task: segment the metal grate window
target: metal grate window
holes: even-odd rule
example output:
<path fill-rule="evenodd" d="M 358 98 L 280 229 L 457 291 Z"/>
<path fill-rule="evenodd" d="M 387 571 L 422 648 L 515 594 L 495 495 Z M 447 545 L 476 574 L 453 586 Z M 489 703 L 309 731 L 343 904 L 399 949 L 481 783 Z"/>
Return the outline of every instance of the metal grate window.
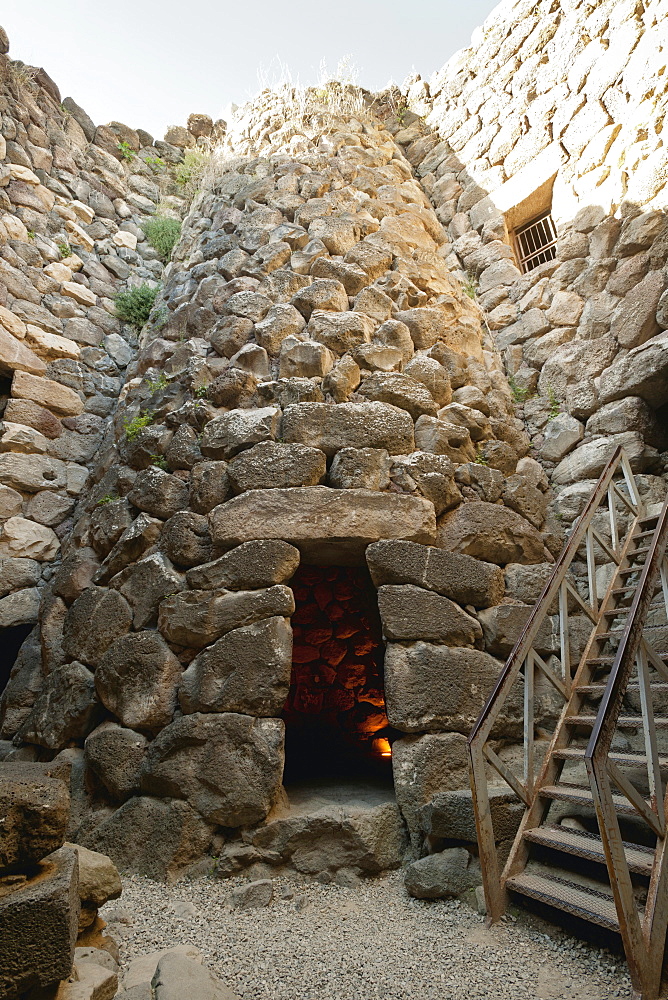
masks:
<path fill-rule="evenodd" d="M 554 223 L 549 212 L 547 212 L 516 230 L 514 235 L 517 255 L 521 270 L 525 273 L 548 261 L 555 259 L 557 235 Z"/>

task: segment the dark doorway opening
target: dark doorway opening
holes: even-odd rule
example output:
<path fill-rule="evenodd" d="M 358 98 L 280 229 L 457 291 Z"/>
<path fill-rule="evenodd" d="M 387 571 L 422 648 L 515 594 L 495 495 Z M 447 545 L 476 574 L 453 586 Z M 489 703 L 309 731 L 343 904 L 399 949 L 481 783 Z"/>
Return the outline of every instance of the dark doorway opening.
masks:
<path fill-rule="evenodd" d="M 292 618 L 294 638 L 291 685 L 283 716 L 286 726 L 286 746 L 285 783 L 349 779 L 377 779 L 392 785 L 391 742 L 397 734 L 389 726 L 385 710 L 383 675 L 384 646 L 375 588 L 366 568 L 301 565 L 291 582 L 297 608 Z"/>
<path fill-rule="evenodd" d="M 19 625 L 2 630 L 0 634 L 0 694 L 7 685 L 11 671 L 23 643 L 34 627 L 33 623 L 25 625 Z"/>

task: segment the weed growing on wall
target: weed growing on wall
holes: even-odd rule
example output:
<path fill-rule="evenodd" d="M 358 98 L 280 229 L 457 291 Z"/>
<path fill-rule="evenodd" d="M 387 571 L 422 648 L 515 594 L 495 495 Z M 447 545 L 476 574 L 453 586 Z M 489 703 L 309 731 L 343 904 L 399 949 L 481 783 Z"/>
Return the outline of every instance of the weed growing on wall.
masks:
<path fill-rule="evenodd" d="M 136 439 L 142 429 L 152 423 L 153 417 L 152 413 L 146 410 L 142 410 L 130 420 L 124 419 L 125 434 L 127 441 L 131 442 Z"/>
<path fill-rule="evenodd" d="M 181 221 L 164 216 L 156 215 L 146 220 L 143 225 L 144 232 L 149 243 L 157 252 L 164 263 L 169 261 L 174 247 L 178 241 L 181 231 Z"/>
<path fill-rule="evenodd" d="M 143 284 L 138 287 L 129 289 L 118 294 L 115 299 L 115 307 L 118 318 L 140 330 L 147 321 L 159 290 L 158 286 L 152 287 L 147 284 Z"/>
<path fill-rule="evenodd" d="M 184 197 L 192 198 L 197 191 L 200 181 L 209 162 L 211 155 L 210 150 L 199 147 L 185 151 L 183 162 L 178 165 L 174 174 L 176 182 L 183 190 Z"/>
<path fill-rule="evenodd" d="M 117 145 L 119 151 L 122 159 L 127 161 L 131 161 L 135 158 L 136 154 L 132 147 L 128 143 L 124 141 L 120 141 Z"/>

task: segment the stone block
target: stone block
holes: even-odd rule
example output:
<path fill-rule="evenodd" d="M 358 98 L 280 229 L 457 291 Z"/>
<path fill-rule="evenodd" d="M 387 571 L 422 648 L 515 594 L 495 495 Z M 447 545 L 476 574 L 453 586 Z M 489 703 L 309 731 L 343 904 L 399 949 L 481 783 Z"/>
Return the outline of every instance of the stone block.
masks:
<path fill-rule="evenodd" d="M 262 441 L 273 440 L 277 436 L 280 419 L 280 410 L 275 407 L 263 407 L 255 409 L 233 409 L 210 420 L 205 426 L 201 441 L 201 450 L 203 455 L 216 459 L 229 459 L 243 449 Z"/>
<path fill-rule="evenodd" d="M 307 332 L 311 339 L 323 345 L 335 355 L 340 356 L 360 345 L 370 343 L 374 327 L 373 321 L 367 316 L 360 313 L 346 311 L 338 312 L 316 309 L 310 316 Z"/>
<path fill-rule="evenodd" d="M 329 473 L 328 480 L 330 486 L 337 489 L 347 489 L 354 488 L 374 490 L 383 490 L 388 487 L 390 480 L 390 461 L 388 453 L 384 449 L 362 448 L 345 448 L 338 451 L 332 462 Z"/>
<path fill-rule="evenodd" d="M 79 912 L 78 881 L 78 865 L 76 853 L 68 847 L 62 847 L 40 862 L 34 875 L 0 898 L 0 994 L 9 997 L 22 994 L 33 988 L 53 986 L 70 975 L 77 933 Z"/>
<path fill-rule="evenodd" d="M 255 909 L 267 906 L 271 903 L 273 896 L 273 883 L 269 878 L 246 883 L 233 889 L 232 894 L 232 905 L 234 909 L 239 910 Z"/>
<path fill-rule="evenodd" d="M 419 899 L 436 899 L 453 898 L 481 884 L 480 868 L 466 848 L 454 847 L 425 857 L 411 863 L 407 868 L 405 874 L 405 885 L 409 895 Z"/>
<path fill-rule="evenodd" d="M 0 599 L 0 628 L 10 628 L 20 625 L 32 624 L 37 623 L 40 604 L 40 592 L 38 588 L 24 588 Z M 4 565 L 0 563 L 0 571 Z"/>
<path fill-rule="evenodd" d="M 182 1000 L 186 995 L 191 1000 L 238 1000 L 237 995 L 223 984 L 218 978 L 204 966 L 189 957 L 168 952 L 160 958 L 151 982 L 151 996 L 158 1000 Z M 248 887 L 259 883 L 250 883 Z"/>
<path fill-rule="evenodd" d="M 238 494 L 250 490 L 269 488 L 287 488 L 305 486 L 314 486 L 322 482 L 326 472 L 326 458 L 324 453 L 318 449 L 299 444 L 289 444 L 271 441 L 263 441 L 235 456 L 228 464 L 228 473 L 233 491 Z"/>
<path fill-rule="evenodd" d="M 188 485 L 179 477 L 172 475 L 157 467 L 151 467 L 144 470 L 137 475 L 133 486 L 127 496 L 128 500 L 138 509 L 158 518 L 165 520 L 169 518 L 178 511 L 185 509 L 188 505 L 189 491 Z"/>
<path fill-rule="evenodd" d="M 208 522 L 206 516 L 187 510 L 182 510 L 171 516 L 165 523 L 160 540 L 160 547 L 171 562 L 180 567 L 192 567 L 209 561 L 213 554 Z"/>
<path fill-rule="evenodd" d="M 432 800 L 420 809 L 419 814 L 420 825 L 424 833 L 431 836 L 474 843 L 478 842 L 470 787 L 456 790 L 437 791 Z M 515 835 L 525 811 L 525 805 L 505 786 L 493 786 L 489 787 L 490 809 L 496 842 L 512 839 Z"/>
<path fill-rule="evenodd" d="M 652 407 L 659 407 L 665 403 L 665 387 L 668 376 L 668 332 L 662 332 L 617 360 L 601 374 L 599 389 L 600 400 L 603 404 L 629 396 L 636 396 L 642 398 Z M 1 479 L 2 456 L 0 456 L 0 477 Z"/>
<path fill-rule="evenodd" d="M 295 572 L 299 563 L 299 550 L 286 542 L 276 539 L 259 539 L 248 541 L 231 550 L 217 560 L 191 570 L 187 574 L 188 585 L 193 589 L 208 590 L 222 588 L 232 590 L 247 590 L 266 587 L 287 582 Z"/>
<path fill-rule="evenodd" d="M 14 335 L 5 329 L 4 325 L 0 325 L 0 370 L 9 373 L 16 371 L 26 372 L 34 376 L 42 376 L 46 371 L 46 364 L 27 344 L 23 343 Z"/>
<path fill-rule="evenodd" d="M 132 612 L 126 600 L 115 590 L 92 586 L 84 590 L 67 611 L 63 628 L 63 647 L 65 656 L 73 660 L 78 659 L 92 666 L 96 666 L 112 642 L 117 638 L 130 630 L 132 619 Z"/>
<path fill-rule="evenodd" d="M 444 643 L 451 646 L 474 646 L 482 641 L 482 631 L 476 619 L 467 614 L 447 597 L 411 584 L 400 585 L 382 585 L 378 591 L 378 605 L 383 627 L 383 634 L 386 639 L 405 641 L 425 640 Z"/>
<path fill-rule="evenodd" d="M 57 460 L 45 455 L 29 455 L 9 453 L 2 453 L 0 457 L 0 483 L 18 490 L 33 493 L 43 489 L 61 489 L 67 485 L 67 468 L 64 462 Z"/>
<path fill-rule="evenodd" d="M 228 592 L 224 590 L 208 591 L 190 591 L 167 598 L 160 605 L 158 627 L 168 641 L 184 646 L 199 649 L 210 644 L 231 630 L 274 616 L 290 616 L 294 610 L 294 601 L 291 589 L 282 585 L 275 585 L 261 590 Z"/>
<path fill-rule="evenodd" d="M 69 817 L 70 797 L 66 782 L 59 777 L 50 776 L 48 767 L 34 763 L 4 762 L 0 771 L 0 814 L 2 818 L 2 826 L 0 830 L 0 872 L 8 869 L 16 871 L 34 865 L 63 845 Z"/>
<path fill-rule="evenodd" d="M 398 372 L 378 372 L 363 380 L 358 390 L 359 394 L 370 400 L 390 404 L 408 412 L 415 421 L 424 414 L 430 416 L 435 416 L 437 412 L 437 406 L 429 390 L 419 381 L 406 374 Z"/>
<path fill-rule="evenodd" d="M 374 584 L 378 587 L 384 584 L 411 584 L 434 591 L 463 605 L 470 604 L 480 608 L 498 604 L 504 596 L 504 583 L 503 572 L 498 566 L 465 555 L 407 541 L 397 540 L 381 540 L 370 545 L 365 554 Z"/>
<path fill-rule="evenodd" d="M 643 471 L 647 463 L 646 449 L 641 435 L 633 430 L 620 434 L 596 438 L 583 444 L 564 458 L 555 469 L 552 477 L 554 482 L 563 485 L 581 480 L 598 478 L 618 445 L 624 447 L 634 472 Z"/>
<path fill-rule="evenodd" d="M 50 750 L 61 750 L 72 742 L 82 740 L 97 724 L 101 712 L 99 703 L 96 697 L 93 674 L 81 663 L 76 661 L 55 668 L 49 673 L 40 691 L 30 714 L 19 730 L 19 735 L 24 742 L 36 744 Z"/>
<path fill-rule="evenodd" d="M 13 376 L 11 394 L 16 398 L 31 400 L 52 410 L 58 415 L 71 416 L 76 416 L 84 411 L 84 403 L 77 392 L 65 385 L 50 379 L 38 377 L 27 372 L 17 371 Z"/>
<path fill-rule="evenodd" d="M 558 413 L 554 418 L 548 421 L 544 431 L 544 440 L 540 450 L 542 458 L 548 461 L 559 462 L 581 441 L 584 435 L 584 428 L 581 422 L 574 417 L 567 413 Z"/>
<path fill-rule="evenodd" d="M 295 545 L 308 560 L 338 564 L 361 561 L 366 546 L 380 538 L 401 537 L 426 543 L 432 540 L 435 528 L 434 505 L 421 498 L 391 493 L 380 493 L 368 490 L 336 490 L 318 486 L 295 489 L 250 491 L 216 508 L 212 513 L 212 534 L 214 543 L 228 549 L 251 539 L 279 537 Z"/>
<path fill-rule="evenodd" d="M 533 563 L 545 561 L 545 549 L 539 532 L 524 518 L 515 512 L 504 507 L 482 501 L 474 501 L 460 506 L 453 511 L 446 513 L 439 521 L 436 543 L 439 547 L 503 565 L 510 562 Z"/>
<path fill-rule="evenodd" d="M 184 799 L 202 816 L 210 822 L 227 827 L 255 824 L 266 816 L 277 797 L 282 777 L 284 758 L 284 725 L 280 719 L 258 719 L 236 713 L 208 714 L 198 713 L 181 717 L 164 729 L 150 745 L 142 766 L 142 789 L 149 794 Z"/>
<path fill-rule="evenodd" d="M 177 686 L 182 670 L 181 665 L 159 634 L 153 631 L 143 631 L 121 636 L 112 643 L 101 658 L 95 672 L 95 688 L 102 704 L 126 727 L 148 733 L 157 732 L 171 721 L 177 704 Z"/>
<path fill-rule="evenodd" d="M 67 844 L 66 846 L 73 849 L 78 856 L 79 868 L 79 896 L 82 906 L 91 909 L 96 909 L 110 900 L 121 897 L 122 886 L 118 870 L 110 858 L 105 855 L 76 844 Z"/>
<path fill-rule="evenodd" d="M 435 733 L 419 736 L 410 736 L 395 740 L 392 747 L 392 767 L 397 802 L 408 827 L 414 849 L 421 849 L 420 809 L 431 801 L 436 793 L 452 789 L 467 788 L 469 783 L 469 773 L 466 737 L 459 733 Z"/>
<path fill-rule="evenodd" d="M 318 448 L 331 458 L 341 448 L 349 447 L 362 448 L 383 448 L 391 454 L 404 454 L 414 450 L 413 421 L 407 412 L 395 406 L 381 402 L 331 404 L 307 402 L 288 405 L 283 413 L 282 432 L 285 441 L 300 443 Z"/>
<path fill-rule="evenodd" d="M 87 737 L 84 745 L 86 766 L 102 783 L 114 801 L 123 801 L 139 791 L 139 777 L 141 764 L 148 742 L 144 736 L 130 729 L 124 728 L 112 722 L 104 722 Z"/>

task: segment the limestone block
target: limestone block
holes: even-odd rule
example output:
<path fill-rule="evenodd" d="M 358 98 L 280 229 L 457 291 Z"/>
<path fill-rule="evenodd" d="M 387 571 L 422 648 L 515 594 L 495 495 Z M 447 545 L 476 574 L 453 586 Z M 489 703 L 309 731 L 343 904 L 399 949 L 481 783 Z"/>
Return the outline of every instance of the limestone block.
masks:
<path fill-rule="evenodd" d="M 160 958 L 150 985 L 151 994 L 158 1000 L 181 1000 L 186 994 L 193 1000 L 238 1000 L 237 995 L 227 987 L 209 970 L 198 962 L 183 955 L 168 953 Z M 250 883 L 245 888 L 261 883 Z M 271 889 L 271 880 L 265 880 Z"/>
<path fill-rule="evenodd" d="M 5 328 L 5 325 L 0 324 L 0 368 L 6 372 L 19 371 L 29 373 L 33 376 L 42 375 L 46 370 L 46 365 L 30 348 Z"/>
<path fill-rule="evenodd" d="M 80 304 L 89 307 L 95 306 L 97 301 L 95 294 L 87 287 L 77 282 L 63 281 L 60 288 L 61 294 L 72 298 Z"/>
<path fill-rule="evenodd" d="M 338 489 L 345 489 L 356 488 L 374 490 L 385 490 L 389 484 L 390 460 L 388 453 L 383 449 L 365 448 L 361 449 L 351 448 L 345 448 L 338 451 L 332 462 L 329 473 L 328 482 L 331 487 Z"/>
<path fill-rule="evenodd" d="M 229 462 L 228 471 L 233 492 L 238 494 L 250 490 L 268 488 L 285 488 L 303 486 L 314 486 L 323 481 L 326 471 L 326 458 L 323 452 L 318 449 L 299 444 L 288 444 L 265 440 L 238 454 Z"/>
<path fill-rule="evenodd" d="M 311 339 L 324 345 L 333 353 L 340 356 L 360 345 L 370 342 L 374 327 L 373 321 L 367 316 L 360 313 L 344 311 L 330 311 L 322 309 L 314 309 L 310 316 L 307 328 L 307 333 Z"/>
<path fill-rule="evenodd" d="M 348 307 L 348 296 L 344 287 L 340 282 L 330 279 L 315 279 L 311 284 L 297 292 L 292 298 L 291 303 L 304 317 L 308 323 L 314 311 L 346 311 Z"/>
<path fill-rule="evenodd" d="M 484 644 L 487 652 L 505 659 L 509 655 L 527 623 L 533 608 L 527 605 L 508 603 L 483 610 L 478 614 L 485 640 Z M 558 635 L 552 631 L 551 623 L 548 617 L 542 624 L 535 641 L 535 649 L 544 657 L 557 652 L 559 647 Z"/>
<path fill-rule="evenodd" d="M 358 562 L 366 546 L 382 537 L 402 537 L 425 543 L 431 542 L 435 528 L 434 507 L 429 501 L 411 496 L 354 489 L 338 490 L 317 486 L 294 489 L 250 491 L 216 508 L 212 514 L 212 533 L 215 543 L 227 548 L 255 538 L 269 538 L 278 536 L 296 546 L 304 555 L 326 563 Z"/>
<path fill-rule="evenodd" d="M 93 674 L 81 663 L 76 661 L 55 668 L 48 674 L 30 714 L 19 730 L 19 735 L 24 742 L 36 744 L 50 750 L 61 750 L 71 742 L 83 739 L 95 726 L 99 720 L 100 706 L 95 695 Z"/>
<path fill-rule="evenodd" d="M 0 452 L 9 452 L 33 454 L 43 453 L 48 450 L 49 443 L 48 439 L 35 429 L 25 425 L 3 420 L 0 441 Z"/>
<path fill-rule="evenodd" d="M 255 409 L 234 409 L 220 415 L 209 421 L 205 426 L 201 441 L 201 450 L 203 455 L 216 459 L 228 459 L 243 449 L 262 441 L 273 440 L 277 435 L 280 418 L 280 410 L 275 407 L 262 407 Z"/>
<path fill-rule="evenodd" d="M 613 317 L 610 329 L 611 334 L 616 337 L 621 346 L 627 348 L 635 348 L 649 340 L 660 332 L 656 316 L 659 301 L 668 283 L 668 279 L 663 271 L 651 271 L 630 290 Z"/>
<path fill-rule="evenodd" d="M 222 588 L 233 590 L 246 590 L 263 588 L 287 582 L 293 575 L 297 568 L 300 558 L 298 549 L 286 542 L 276 539 L 259 539 L 245 542 L 212 562 L 188 571 L 187 578 L 189 586 L 195 590 L 208 590 Z"/>
<path fill-rule="evenodd" d="M 107 856 L 76 844 L 66 844 L 77 853 L 79 864 L 79 895 L 82 907 L 97 908 L 103 905 L 109 900 L 119 898 L 122 890 L 121 882 L 117 868 Z"/>
<path fill-rule="evenodd" d="M 450 403 L 438 410 L 438 417 L 441 421 L 464 428 L 468 431 L 472 441 L 482 441 L 493 436 L 490 422 L 484 414 L 470 405 L 469 406 L 457 401 Z"/>
<path fill-rule="evenodd" d="M 540 528 L 545 520 L 547 505 L 547 498 L 543 492 L 528 482 L 520 474 L 513 474 L 505 479 L 502 495 L 503 502 L 506 507 L 518 513 L 536 528 Z"/>
<path fill-rule="evenodd" d="M 257 908 L 269 905 L 273 897 L 273 883 L 270 878 L 246 883 L 233 889 L 232 896 L 232 905 L 234 909 L 241 910 L 245 910 Z"/>
<path fill-rule="evenodd" d="M 0 898 L 0 991 L 7 996 L 17 995 L 36 987 L 46 987 L 68 977 L 71 971 L 78 925 L 79 908 L 78 887 L 78 869 L 76 853 L 71 848 L 63 847 L 48 856 L 39 863 L 36 874 Z"/>
<path fill-rule="evenodd" d="M 284 755 L 284 725 L 280 719 L 258 719 L 236 713 L 208 714 L 195 713 L 181 717 L 163 730 L 150 745 L 142 765 L 142 788 L 150 794 L 184 799 L 204 818 L 219 825 L 231 827 L 256 823 L 266 816 L 278 795 L 282 776 Z"/>
<path fill-rule="evenodd" d="M 212 830 L 185 801 L 140 796 L 130 799 L 84 838 L 85 846 L 109 856 L 121 870 L 130 870 L 159 881 L 173 880 L 187 867 L 202 858 L 210 845 Z"/>
<path fill-rule="evenodd" d="M 18 590 L 0 599 L 0 627 L 9 628 L 19 625 L 32 624 L 36 622 L 38 618 L 41 596 L 38 588 L 26 588 Z M 5 563 L 0 563 L 0 569 L 4 575 Z"/>
<path fill-rule="evenodd" d="M 407 733 L 451 731 L 468 734 L 477 718 L 502 669 L 502 662 L 479 650 L 417 642 L 409 645 L 387 643 L 385 659 L 385 679 L 387 712 L 391 725 Z M 512 693 L 497 724 L 499 733 L 509 737 L 521 732 L 521 690 Z"/>
<path fill-rule="evenodd" d="M 0 773 L 0 809 L 3 819 L 0 835 L 0 870 L 9 869 L 17 870 L 32 866 L 63 845 L 69 817 L 70 799 L 66 781 L 50 775 L 48 765 L 18 762 L 5 762 Z"/>
<path fill-rule="evenodd" d="M 315 278 L 333 279 L 341 283 L 349 296 L 355 296 L 365 287 L 370 284 L 370 279 L 367 273 L 355 264 L 345 263 L 338 259 L 334 260 L 324 256 L 320 256 L 315 259 L 310 268 L 310 274 Z"/>
<path fill-rule="evenodd" d="M 223 309 L 226 314 L 233 315 L 248 319 L 255 323 L 264 318 L 273 304 L 271 300 L 258 292 L 248 291 L 243 291 L 233 294 L 225 303 Z"/>
<path fill-rule="evenodd" d="M 22 509 L 23 499 L 22 495 L 8 485 L 0 485 L 0 519 L 5 519 L 21 513 Z M 2 476 L 1 467 L 0 465 L 0 477 Z"/>
<path fill-rule="evenodd" d="M 24 557 L 40 561 L 44 561 L 54 558 L 60 547 L 60 540 L 50 528 L 18 515 L 8 519 L 3 523 L 0 538 L 0 558 Z"/>
<path fill-rule="evenodd" d="M 436 543 L 439 547 L 502 565 L 512 562 L 530 563 L 543 562 L 545 558 L 543 542 L 541 536 L 527 520 L 512 510 L 482 501 L 473 501 L 445 514 L 439 521 Z"/>
<path fill-rule="evenodd" d="M 84 746 L 86 765 L 101 782 L 115 801 L 123 801 L 139 791 L 140 767 L 148 742 L 144 736 L 130 729 L 124 728 L 112 722 L 104 722 L 87 737 Z"/>
<path fill-rule="evenodd" d="M 399 585 L 382 585 L 378 591 L 378 605 L 385 638 L 404 641 L 424 640 L 444 643 L 451 646 L 471 646 L 481 643 L 482 631 L 477 621 L 444 596 L 411 584 Z"/>
<path fill-rule="evenodd" d="M 44 267 L 44 272 L 50 277 L 59 282 L 71 281 L 72 275 L 70 268 L 60 261 L 55 261 Z"/>
<path fill-rule="evenodd" d="M 0 305 L 0 324 L 10 333 L 15 337 L 22 340 L 26 335 L 26 325 L 19 317 L 15 315 L 8 309 Z"/>
<path fill-rule="evenodd" d="M 269 359 L 266 351 L 261 347 L 256 344 L 246 344 L 229 360 L 232 366 L 248 372 L 258 379 L 265 379 L 270 377 Z"/>
<path fill-rule="evenodd" d="M 283 344 L 280 354 L 280 364 L 279 373 L 281 378 L 302 377 L 308 378 L 325 376 L 334 366 L 335 358 L 331 351 L 321 343 L 310 341 L 299 342 L 290 344 L 286 339 Z"/>
<path fill-rule="evenodd" d="M 90 545 L 100 557 L 105 557 L 122 535 L 125 530 L 132 525 L 132 516 L 128 500 L 124 497 L 102 504 L 98 504 L 92 512 L 89 531 Z"/>
<path fill-rule="evenodd" d="M 374 343 L 378 343 L 386 347 L 397 349 L 400 353 L 404 361 L 408 361 L 413 357 L 414 347 L 409 327 L 398 319 L 389 319 L 380 326 L 373 334 Z M 415 374 L 411 377 L 418 378 Z"/>
<path fill-rule="evenodd" d="M 387 250 L 363 240 L 344 255 L 344 262 L 359 266 L 368 276 L 370 281 L 374 281 L 390 269 L 392 262 L 392 254 Z"/>
<path fill-rule="evenodd" d="M 601 435 L 622 433 L 626 431 L 638 431 L 649 444 L 653 444 L 657 429 L 656 424 L 656 417 L 646 402 L 638 397 L 631 396 L 605 404 L 587 420 L 586 430 L 589 435 Z"/>
<path fill-rule="evenodd" d="M 424 414 L 418 418 L 415 428 L 415 441 L 417 449 L 438 455 L 443 455 L 457 463 L 472 461 L 476 458 L 476 451 L 467 428 L 460 425 Z"/>
<path fill-rule="evenodd" d="M 262 717 L 278 716 L 283 709 L 289 690 L 292 655 L 292 632 L 285 618 L 273 617 L 231 631 L 196 656 L 182 675 L 179 690 L 179 702 L 184 713 L 205 712 L 233 712 Z"/>
<path fill-rule="evenodd" d="M 288 336 L 301 334 L 306 324 L 304 317 L 295 307 L 287 303 L 280 303 L 271 307 L 264 319 L 255 325 L 255 341 L 271 355 L 278 354 L 282 341 Z"/>
<path fill-rule="evenodd" d="M 167 598 L 160 604 L 158 627 L 167 640 L 183 646 L 200 649 L 232 630 L 272 616 L 290 616 L 294 610 L 294 599 L 290 589 L 282 585 L 275 585 L 268 588 L 251 591 L 228 592 L 224 590 L 184 592 Z"/>
<path fill-rule="evenodd" d="M 16 398 L 30 400 L 53 410 L 59 415 L 76 416 L 83 412 L 84 404 L 77 392 L 64 385 L 50 379 L 37 377 L 26 372 L 18 371 L 13 376 L 11 394 Z"/>
<path fill-rule="evenodd" d="M 322 384 L 323 390 L 331 395 L 336 403 L 344 403 L 359 384 L 361 375 L 359 367 L 350 354 L 346 354 L 339 360 L 325 377 Z"/>
<path fill-rule="evenodd" d="M 151 630 L 122 636 L 112 643 L 101 658 L 95 672 L 95 687 L 101 702 L 125 727 L 148 733 L 157 732 L 171 721 L 177 704 L 176 695 L 177 684 L 181 674 L 181 665 L 159 634 Z"/>
<path fill-rule="evenodd" d="M 581 441 L 584 435 L 584 425 L 568 413 L 558 413 L 553 419 L 548 421 L 544 433 L 544 441 L 540 448 L 541 456 L 548 461 L 558 462 Z"/>
<path fill-rule="evenodd" d="M 382 540 L 370 545 L 366 552 L 367 561 L 374 584 L 379 587 L 385 584 L 412 584 L 436 592 L 463 605 L 471 604 L 477 607 L 485 607 L 499 603 L 504 594 L 503 570 L 494 565 L 465 555 L 401 540 Z"/>
<path fill-rule="evenodd" d="M 477 839 L 470 788 L 436 792 L 432 800 L 420 809 L 420 824 L 424 833 L 437 837 L 467 841 L 474 844 Z M 505 785 L 499 787 L 492 785 L 489 790 L 490 807 L 496 841 L 513 839 L 525 810 L 523 805 Z"/>
<path fill-rule="evenodd" d="M 601 374 L 599 393 L 601 402 L 605 403 L 628 396 L 638 396 L 645 400 L 653 407 L 660 407 L 665 401 L 665 387 L 668 374 L 668 332 L 663 332 L 621 357 Z"/>
<path fill-rule="evenodd" d="M 564 458 L 553 472 L 553 481 L 562 485 L 585 479 L 596 479 L 603 470 L 618 444 L 624 448 L 634 471 L 642 471 L 647 463 L 647 457 L 642 436 L 636 432 L 631 431 L 620 434 L 596 438 L 583 444 Z"/>
<path fill-rule="evenodd" d="M 40 580 L 42 567 L 37 561 L 27 558 L 12 558 L 4 560 L 1 565 L 0 596 L 4 596 L 12 591 L 24 587 L 36 586 Z"/>
<path fill-rule="evenodd" d="M 424 414 L 431 416 L 436 416 L 437 406 L 431 394 L 423 384 L 409 375 L 397 372 L 387 373 L 379 372 L 364 379 L 358 390 L 360 394 L 370 400 L 390 404 L 406 411 L 416 420 Z"/>
<path fill-rule="evenodd" d="M 577 326 L 584 307 L 584 301 L 576 292 L 559 290 L 554 294 L 551 305 L 546 311 L 545 316 L 549 323 L 555 326 L 564 326 L 568 327 Z"/>
<path fill-rule="evenodd" d="M 599 375 L 610 365 L 618 350 L 617 342 L 611 337 L 601 337 L 592 341 L 573 341 L 558 347 L 544 365 L 539 378 L 538 388 L 541 394 L 547 396 L 552 391 L 559 400 L 564 399 L 569 385 L 590 381 Z"/>
<path fill-rule="evenodd" d="M 36 326 L 29 324 L 27 328 L 27 341 L 29 345 L 39 356 L 48 360 L 60 358 L 68 358 L 77 359 L 81 352 L 79 345 L 72 340 L 43 330 Z"/>
<path fill-rule="evenodd" d="M 328 404 L 306 402 L 287 406 L 283 414 L 282 433 L 285 441 L 301 443 L 318 448 L 330 457 L 343 447 L 362 447 L 383 448 L 391 454 L 401 454 L 410 452 L 414 449 L 413 421 L 407 412 L 392 405 L 380 402 Z"/>
<path fill-rule="evenodd" d="M 376 323 L 381 324 L 392 316 L 393 308 L 393 300 L 386 294 L 376 287 L 371 286 L 364 289 L 356 296 L 354 307 L 355 311 L 362 313 L 368 316 Z"/>
<path fill-rule="evenodd" d="M 449 377 L 444 368 L 433 358 L 422 355 L 417 355 L 405 365 L 404 372 L 413 379 L 423 384 L 439 407 L 449 404 L 452 400 L 452 389 Z"/>

